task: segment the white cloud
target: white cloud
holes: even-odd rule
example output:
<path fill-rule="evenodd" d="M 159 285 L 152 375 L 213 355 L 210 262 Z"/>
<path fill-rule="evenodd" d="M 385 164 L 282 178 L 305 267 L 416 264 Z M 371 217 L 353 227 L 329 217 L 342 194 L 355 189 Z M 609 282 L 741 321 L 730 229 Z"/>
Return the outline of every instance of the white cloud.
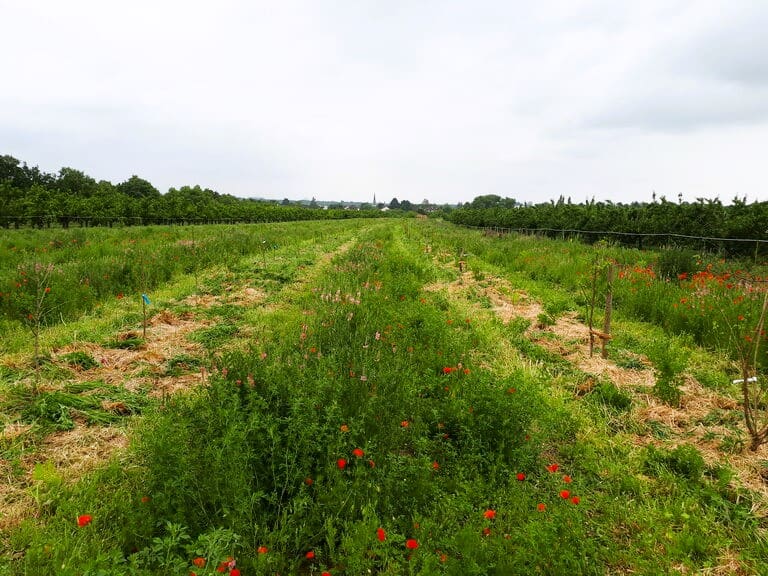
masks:
<path fill-rule="evenodd" d="M 529 2 L 347 1 L 218 2 L 138 1 L 126 5 L 85 0 L 0 2 L 6 24 L 0 43 L 5 88 L 0 93 L 0 139 L 8 149 L 0 150 L 53 172 L 65 164 L 118 183 L 136 172 L 162 189 L 192 183 L 243 196 L 342 199 L 392 198 L 454 202 L 491 192 L 533 202 L 570 194 L 576 201 L 592 195 L 617 201 L 648 200 L 653 189 L 670 188 L 667 194 L 732 198 L 733 186 L 754 198 L 768 195 L 764 170 L 752 148 L 768 135 L 768 71 L 765 58 L 768 5 L 747 1 L 685 0 L 620 3 L 604 0 Z"/>

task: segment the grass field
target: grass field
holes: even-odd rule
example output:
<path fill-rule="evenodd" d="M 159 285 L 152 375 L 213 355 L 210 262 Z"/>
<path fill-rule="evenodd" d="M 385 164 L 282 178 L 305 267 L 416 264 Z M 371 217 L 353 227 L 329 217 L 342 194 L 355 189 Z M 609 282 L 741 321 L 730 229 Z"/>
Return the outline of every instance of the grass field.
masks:
<path fill-rule="evenodd" d="M 759 318 L 763 268 L 753 264 L 748 271 L 701 254 L 654 253 L 523 237 L 491 236 L 428 220 L 353 221 L 242 226 L 0 232 L 1 389 L 0 574 L 243 574 L 768 574 L 768 447 L 748 451 L 735 358 Z M 591 278 L 614 266 L 612 335 L 606 359 L 589 354 L 586 320 L 592 284 L 601 298 L 608 286 Z"/>

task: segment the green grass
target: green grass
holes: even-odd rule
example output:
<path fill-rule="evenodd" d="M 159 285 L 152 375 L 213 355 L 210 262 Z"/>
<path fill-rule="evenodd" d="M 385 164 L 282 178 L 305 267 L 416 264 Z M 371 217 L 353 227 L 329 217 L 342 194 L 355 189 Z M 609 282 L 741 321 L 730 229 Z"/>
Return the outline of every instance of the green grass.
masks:
<path fill-rule="evenodd" d="M 573 391 L 587 376 L 564 358 L 529 340 L 526 321 L 499 322 L 477 290 L 464 301 L 445 290 L 424 290 L 425 285 L 455 280 L 454 255 L 463 252 L 477 282 L 500 276 L 544 302 L 547 315 L 556 316 L 578 307 L 573 266 L 588 266 L 593 255 L 573 242 L 542 246 L 525 238 L 517 252 L 507 250 L 510 239 L 487 238 L 435 222 L 385 222 L 325 223 L 320 227 L 302 226 L 296 238 L 282 227 L 269 253 L 250 252 L 248 240 L 237 237 L 221 256 L 232 265 L 200 270 L 200 283 L 222 300 L 201 315 L 214 323 L 188 336 L 205 347 L 207 355 L 176 354 L 163 365 L 167 376 L 207 368 L 207 384 L 154 405 L 101 384 L 61 384 L 60 390 L 16 398 L 12 411 L 55 428 L 75 412 L 99 414 L 102 399 L 137 403 L 130 447 L 75 484 L 63 482 L 56 468 L 42 464 L 30 478 L 37 508 L 26 521 L 5 533 L 0 569 L 10 574 L 212 574 L 231 555 L 243 574 L 573 574 L 706 572 L 724 563 L 724 552 L 740 561 L 745 573 L 759 573 L 768 560 L 767 523 L 753 495 L 733 481 L 733 474 L 724 464 L 707 464 L 695 445 L 671 441 L 675 433 L 660 422 L 635 423 L 631 418 L 637 400 L 617 383 L 600 380 L 581 398 Z M 671 336 L 617 309 L 617 360 L 635 370 L 640 356 L 656 357 L 659 371 L 672 382 L 683 371 L 703 374 L 709 388 L 729 389 L 716 372 L 727 360 L 710 361 L 693 340 Z M 197 286 L 181 277 L 158 286 L 158 306 L 181 299 Z M 265 291 L 265 299 L 249 306 L 225 300 L 244 285 Z M 105 342 L 117 328 L 137 329 L 113 315 L 94 334 Z M 0 375 L 4 386 L 15 386 L 21 374 L 5 367 Z M 728 413 L 712 413 L 711 424 L 730 423 Z M 624 263 L 638 255 L 605 248 Z M 727 450 L 737 450 L 735 434 L 721 439 Z M 634 441 L 642 434 L 655 440 L 646 446 Z M 78 526 L 78 516 L 91 515 L 88 525 Z"/>

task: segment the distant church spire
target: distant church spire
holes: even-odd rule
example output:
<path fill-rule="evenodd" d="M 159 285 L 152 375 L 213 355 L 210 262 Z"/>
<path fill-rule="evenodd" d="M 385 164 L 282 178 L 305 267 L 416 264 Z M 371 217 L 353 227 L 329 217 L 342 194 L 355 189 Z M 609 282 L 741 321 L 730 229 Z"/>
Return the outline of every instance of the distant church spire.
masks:
<path fill-rule="evenodd" d="M 376 206 L 376 196 L 374 191 L 373 200 L 373 205 Z"/>

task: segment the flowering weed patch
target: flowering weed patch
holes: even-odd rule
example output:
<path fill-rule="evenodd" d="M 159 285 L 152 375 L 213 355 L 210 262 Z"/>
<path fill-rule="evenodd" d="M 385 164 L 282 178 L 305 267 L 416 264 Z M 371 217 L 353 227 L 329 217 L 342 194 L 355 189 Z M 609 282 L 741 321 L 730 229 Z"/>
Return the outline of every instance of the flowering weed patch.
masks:
<path fill-rule="evenodd" d="M 168 399 L 142 421 L 130 450 L 117 462 L 72 488 L 62 488 L 39 521 L 12 533 L 11 544 L 19 553 L 8 565 L 10 573 L 169 574 L 437 574 L 600 574 L 608 572 L 668 573 L 678 565 L 694 571 L 718 564 L 723 548 L 742 549 L 744 567 L 765 559 L 761 522 L 733 487 L 711 480 L 713 471 L 694 448 L 648 453 L 607 429 L 607 418 L 623 418 L 632 408 L 632 399 L 613 385 L 599 384 L 591 402 L 580 402 L 557 385 L 582 375 L 566 360 L 528 341 L 526 333 L 479 314 L 440 293 L 423 289 L 448 274 L 422 245 L 461 244 L 463 254 L 480 254 L 484 243 L 425 224 L 421 232 L 410 224 L 386 222 L 361 231 L 347 251 L 327 261 L 324 273 L 312 275 L 278 301 L 228 318 L 227 330 L 207 332 L 215 338 L 203 387 Z M 481 264 L 491 269 L 507 260 L 499 250 Z M 555 279 L 562 271 L 545 272 L 543 258 L 536 257 L 537 275 Z M 571 300 L 561 295 L 552 313 L 562 313 Z M 568 260 L 589 262 L 573 249 Z M 78 527 L 76 518 L 88 514 L 89 524 Z M 509 349 L 501 358 L 483 351 Z"/>

